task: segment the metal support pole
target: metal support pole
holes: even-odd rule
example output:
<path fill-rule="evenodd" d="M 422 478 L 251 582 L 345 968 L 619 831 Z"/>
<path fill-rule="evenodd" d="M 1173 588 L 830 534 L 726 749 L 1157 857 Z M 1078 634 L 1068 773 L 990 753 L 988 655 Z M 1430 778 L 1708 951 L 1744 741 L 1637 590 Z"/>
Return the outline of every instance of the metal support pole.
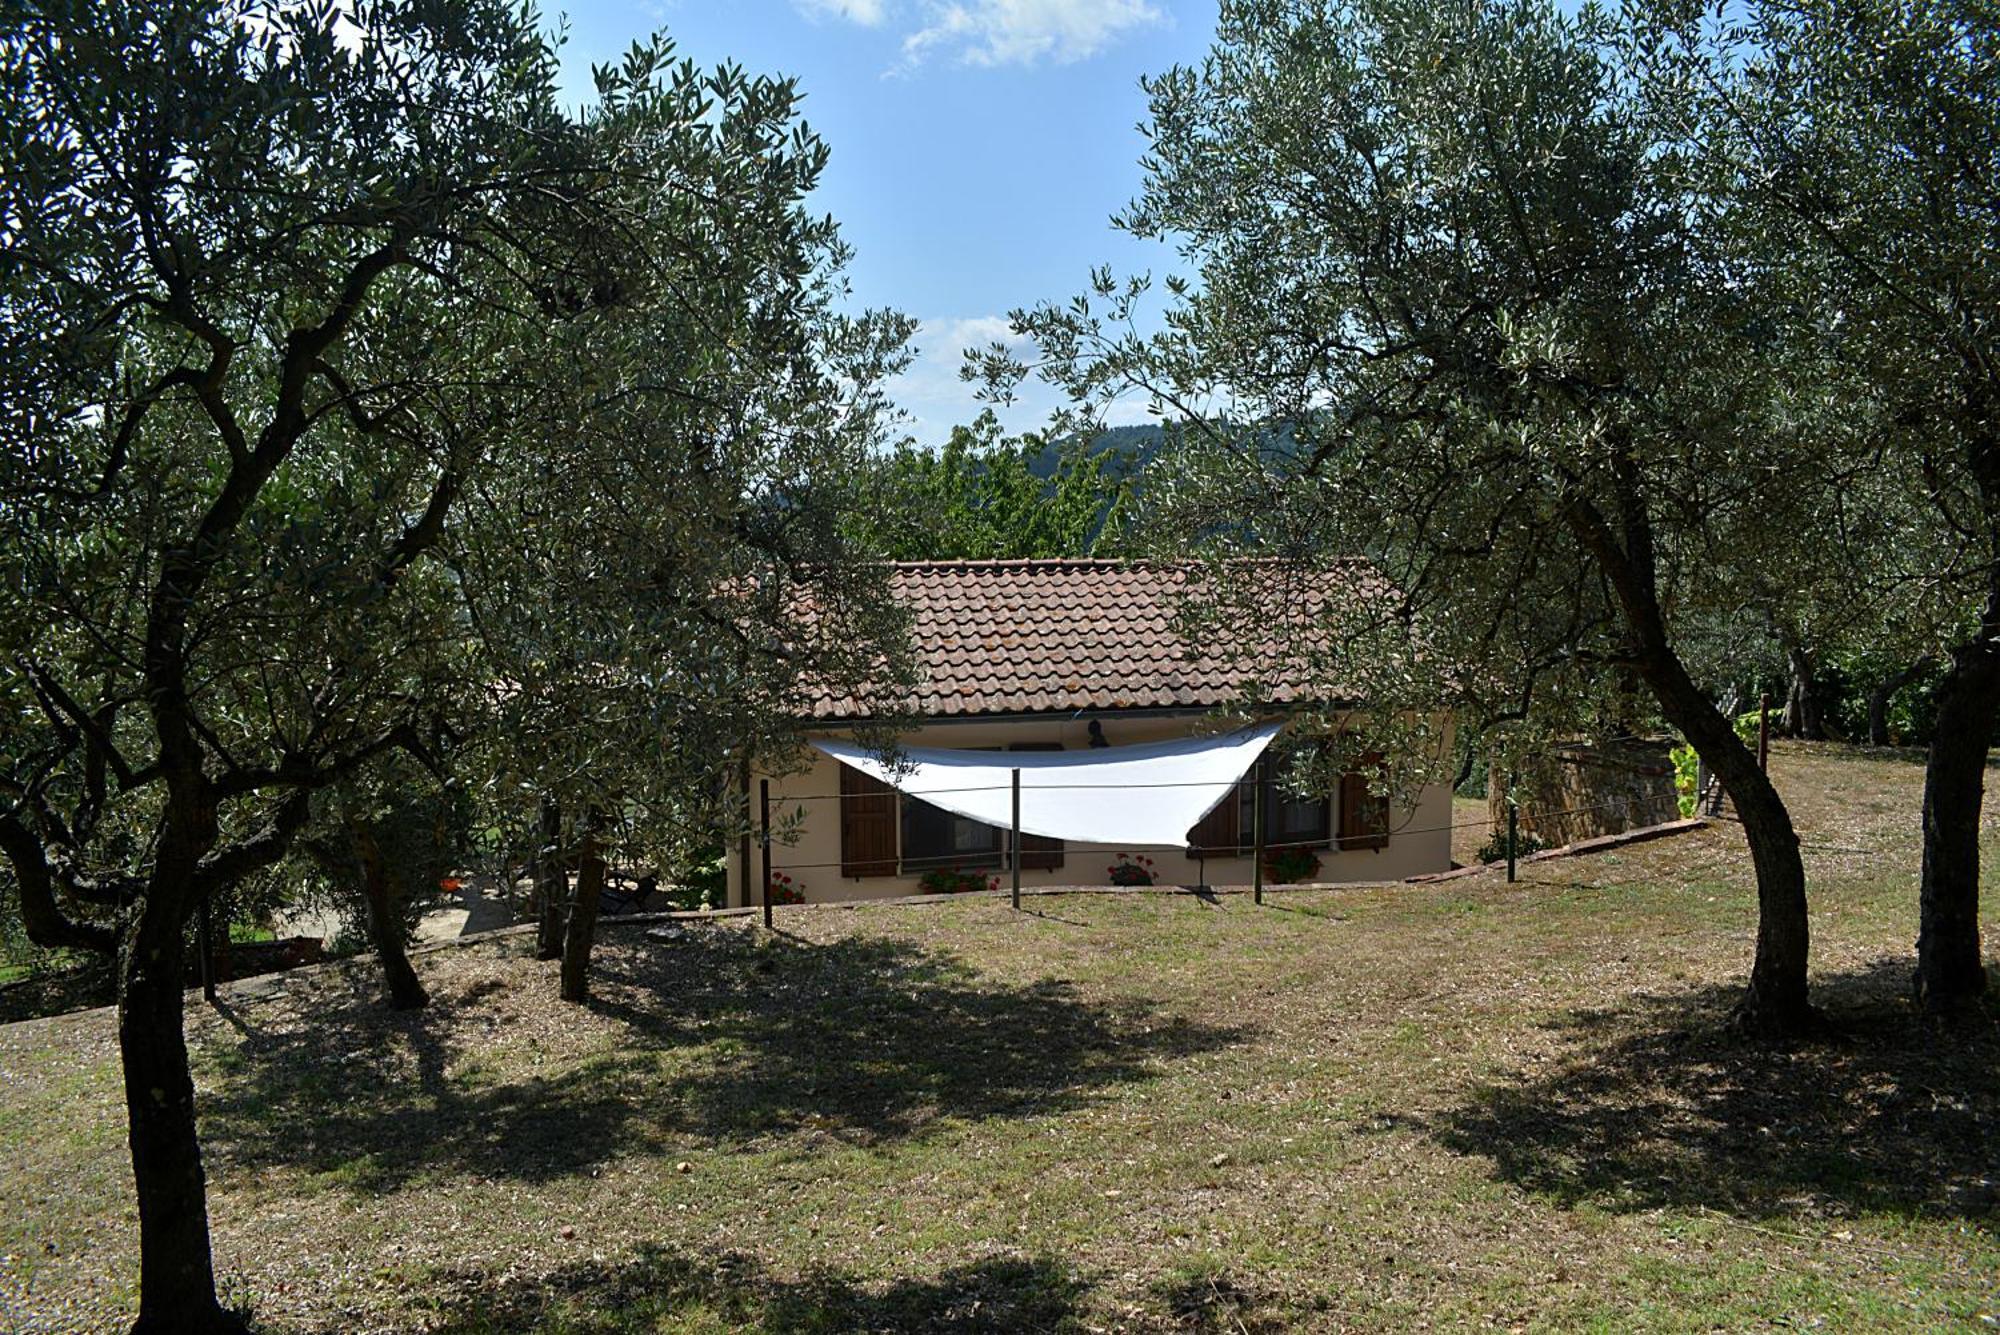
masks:
<path fill-rule="evenodd" d="M 1021 908 L 1021 830 L 1020 825 L 1021 795 L 1021 770 L 1015 767 L 1012 771 L 1012 826 L 1009 859 L 1011 870 L 1011 897 L 1013 909 L 1017 911 Z"/>
<path fill-rule="evenodd" d="M 1758 762 L 1760 770 L 1768 770 L 1770 697 L 1768 691 L 1760 695 L 1760 712 L 1758 742 Z"/>
<path fill-rule="evenodd" d="M 1263 800 L 1266 757 L 1260 756 L 1253 772 L 1252 803 L 1253 809 L 1253 902 L 1259 905 L 1263 904 L 1265 842 L 1264 805 Z"/>
<path fill-rule="evenodd" d="M 1508 803 L 1507 862 L 1507 881 L 1513 884 L 1516 880 L 1518 832 L 1518 807 L 1516 802 L 1510 795 Z"/>
<path fill-rule="evenodd" d="M 760 804 L 763 883 L 762 902 L 764 926 L 768 929 L 773 928 L 773 907 L 771 897 L 772 881 L 769 780 L 760 779 Z"/>
<path fill-rule="evenodd" d="M 200 972 L 204 999 L 212 1003 L 217 997 L 215 973 L 210 896 L 204 895 L 199 906 L 198 930 L 199 934 Z"/>

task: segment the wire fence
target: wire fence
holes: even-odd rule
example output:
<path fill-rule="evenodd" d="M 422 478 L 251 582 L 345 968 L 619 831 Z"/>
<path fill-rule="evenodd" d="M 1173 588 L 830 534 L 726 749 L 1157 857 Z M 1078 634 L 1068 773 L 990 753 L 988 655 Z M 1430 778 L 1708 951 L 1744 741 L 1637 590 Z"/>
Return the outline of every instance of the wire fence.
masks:
<path fill-rule="evenodd" d="M 1080 844 L 1094 851 L 1133 854 L 1161 852 L 1180 855 L 1197 862 L 1255 855 L 1257 849 L 1249 842 L 1227 847 L 1203 847 L 1184 842 L 1169 844 L 1137 844 L 1092 840 Z M 925 871 L 1007 872 L 1005 849 L 968 849 L 961 858 L 931 856 L 892 859 L 901 867 Z M 1616 809 L 1643 811 L 1649 804 L 1642 799 L 1628 798 L 1576 807 L 1517 811 L 1517 821 L 1537 822 Z M 1321 838 L 1263 841 L 1262 848 L 1265 854 L 1301 849 L 1342 851 L 1345 836 L 1332 832 Z M 1385 832 L 1393 837 L 1479 828 L 1494 829 L 1490 818 L 1418 827 L 1397 826 Z M 785 862 L 772 864 L 788 873 L 839 868 L 879 859 L 844 859 L 811 863 Z M 990 785 L 975 788 L 912 790 L 895 790 L 901 796 L 989 791 L 1011 792 L 1011 785 Z M 1237 787 L 1237 780 L 1224 784 L 1202 782 L 1138 785 L 1132 787 Z M 1046 857 L 1060 850 L 1022 847 L 1023 858 Z M 841 793 L 783 799 L 787 802 L 840 799 Z M 770 847 L 775 860 L 778 849 L 789 847 L 772 828 Z M 762 848 L 762 827 L 753 826 L 750 833 L 753 842 Z M 1061 850 L 1066 853 L 1080 851 L 1074 841 Z M 1012 833 L 1009 827 L 995 826 L 1003 837 Z M 1106 788 L 1124 785 L 1093 785 Z"/>

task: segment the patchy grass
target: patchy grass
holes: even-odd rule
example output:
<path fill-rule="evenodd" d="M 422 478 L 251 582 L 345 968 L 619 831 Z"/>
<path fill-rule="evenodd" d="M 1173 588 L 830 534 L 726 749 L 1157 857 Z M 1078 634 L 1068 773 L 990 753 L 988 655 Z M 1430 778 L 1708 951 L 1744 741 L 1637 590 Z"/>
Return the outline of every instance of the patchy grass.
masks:
<path fill-rule="evenodd" d="M 608 928 L 589 1009 L 556 1002 L 554 969 L 493 942 L 418 957 L 436 1003 L 417 1017 L 386 1013 L 358 963 L 232 986 L 219 1010 L 192 1013 L 218 1260 L 232 1295 L 272 1331 L 1111 1330 L 1265 1332 L 1296 1328 L 1903 1329 L 2000 1320 L 2000 1036 L 1993 1007 L 1952 1032 L 1930 1028 L 1906 1006 L 1921 769 L 1899 754 L 1782 746 L 1775 768 L 1800 817 L 1812 876 L 1817 994 L 1844 1031 L 1838 1042 L 1788 1049 L 1730 1040 L 1720 1025 L 1748 961 L 1755 913 L 1737 832 L 1728 826 L 1608 854 L 1422 887 L 1285 892 L 1260 911 L 1243 896 L 1047 897 L 1019 917 L 989 898 L 922 907 L 784 909 L 774 939 L 737 920 L 660 941 Z M 129 1311 L 137 1276 L 112 1025 L 101 1011 L 1 1030 L 0 1325 L 96 1329 Z"/>
<path fill-rule="evenodd" d="M 1451 856 L 1454 864 L 1468 866 L 1477 861 L 1477 853 L 1491 838 L 1492 834 L 1486 798 L 1455 795 L 1452 802 Z"/>

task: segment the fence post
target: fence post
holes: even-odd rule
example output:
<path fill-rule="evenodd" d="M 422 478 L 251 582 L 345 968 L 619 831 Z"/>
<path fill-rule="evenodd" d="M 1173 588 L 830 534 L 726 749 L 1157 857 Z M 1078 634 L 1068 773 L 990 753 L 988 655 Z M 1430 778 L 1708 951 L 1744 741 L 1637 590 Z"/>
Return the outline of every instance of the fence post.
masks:
<path fill-rule="evenodd" d="M 763 924 L 768 929 L 773 928 L 773 907 L 771 897 L 772 880 L 769 781 L 760 778 L 761 835 L 763 884 L 762 898 Z"/>
<path fill-rule="evenodd" d="M 211 914 L 211 897 L 205 894 L 199 904 L 200 972 L 204 999 L 212 1003 L 217 998 Z"/>
<path fill-rule="evenodd" d="M 1021 832 L 1020 821 L 1021 799 L 1021 770 L 1017 767 L 1012 770 L 1012 826 L 1009 856 L 1011 872 L 1011 900 L 1013 909 L 1017 911 L 1021 908 Z"/>
<path fill-rule="evenodd" d="M 1507 863 L 1507 881 L 1513 884 L 1516 880 L 1518 830 L 1518 805 L 1511 793 L 1508 800 Z M 1510 779 L 1510 791 L 1513 786 Z"/>
<path fill-rule="evenodd" d="M 1259 905 L 1263 904 L 1263 894 L 1265 842 L 1264 809 L 1262 800 L 1267 757 L 1261 755 L 1253 771 L 1252 797 L 1253 815 L 1253 902 Z"/>
<path fill-rule="evenodd" d="M 1770 695 L 1767 691 L 1760 694 L 1760 712 L 1758 742 L 1758 762 L 1760 770 L 1768 770 Z"/>

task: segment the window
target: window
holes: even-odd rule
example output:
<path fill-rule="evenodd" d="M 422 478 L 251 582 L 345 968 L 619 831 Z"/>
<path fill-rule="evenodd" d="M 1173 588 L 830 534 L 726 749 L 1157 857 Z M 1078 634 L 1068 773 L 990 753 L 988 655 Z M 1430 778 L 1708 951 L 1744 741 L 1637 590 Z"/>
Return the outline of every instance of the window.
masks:
<path fill-rule="evenodd" d="M 1285 791 L 1268 778 L 1261 788 L 1264 807 L 1264 836 L 1266 845 L 1325 845 L 1331 836 L 1330 805 L 1326 798 L 1301 797 Z M 1240 796 L 1240 828 L 1254 831 L 1250 789 L 1247 785 Z"/>
<path fill-rule="evenodd" d="M 1000 828 L 951 813 L 929 803 L 906 795 L 902 800 L 902 860 L 905 870 L 918 872 L 941 868 L 999 866 L 1001 861 L 1005 834 Z"/>
<path fill-rule="evenodd" d="M 1004 868 L 1010 830 L 951 813 L 920 799 L 904 795 L 901 801 L 902 863 L 906 872 L 921 873 L 935 868 Z M 1023 834 L 1021 866 L 1025 869 L 1053 869 L 1063 866 L 1064 850 L 1062 840 Z M 1013 743 L 1004 748 L 1009 751 L 1051 751 L 1063 749 L 1060 743 Z M 993 751 L 1001 748 L 967 748 Z"/>
<path fill-rule="evenodd" d="M 1350 772 L 1342 777 L 1339 794 L 1340 808 L 1340 830 L 1339 847 L 1343 850 L 1371 849 L 1378 850 L 1387 846 L 1389 839 L 1389 805 L 1387 797 L 1370 792 L 1368 773 L 1381 769 L 1383 761 L 1378 753 L 1362 758 L 1360 772 Z"/>
<path fill-rule="evenodd" d="M 901 799 L 902 862 L 905 873 L 919 873 L 935 869 L 994 867 L 1001 865 L 1006 835 L 1001 828 L 955 814 L 917 798 L 903 795 Z M 989 751 L 997 748 L 969 748 Z"/>
<path fill-rule="evenodd" d="M 1226 798 L 1190 832 L 1190 851 L 1200 857 L 1247 853 L 1254 847 L 1255 829 L 1254 795 L 1261 793 L 1264 813 L 1264 839 L 1267 847 L 1285 844 L 1310 847 L 1326 845 L 1332 837 L 1331 810 L 1328 799 L 1294 795 L 1282 788 L 1273 776 L 1282 766 L 1274 762 L 1263 767 L 1261 784 L 1252 775 L 1239 782 L 1233 798 Z"/>

